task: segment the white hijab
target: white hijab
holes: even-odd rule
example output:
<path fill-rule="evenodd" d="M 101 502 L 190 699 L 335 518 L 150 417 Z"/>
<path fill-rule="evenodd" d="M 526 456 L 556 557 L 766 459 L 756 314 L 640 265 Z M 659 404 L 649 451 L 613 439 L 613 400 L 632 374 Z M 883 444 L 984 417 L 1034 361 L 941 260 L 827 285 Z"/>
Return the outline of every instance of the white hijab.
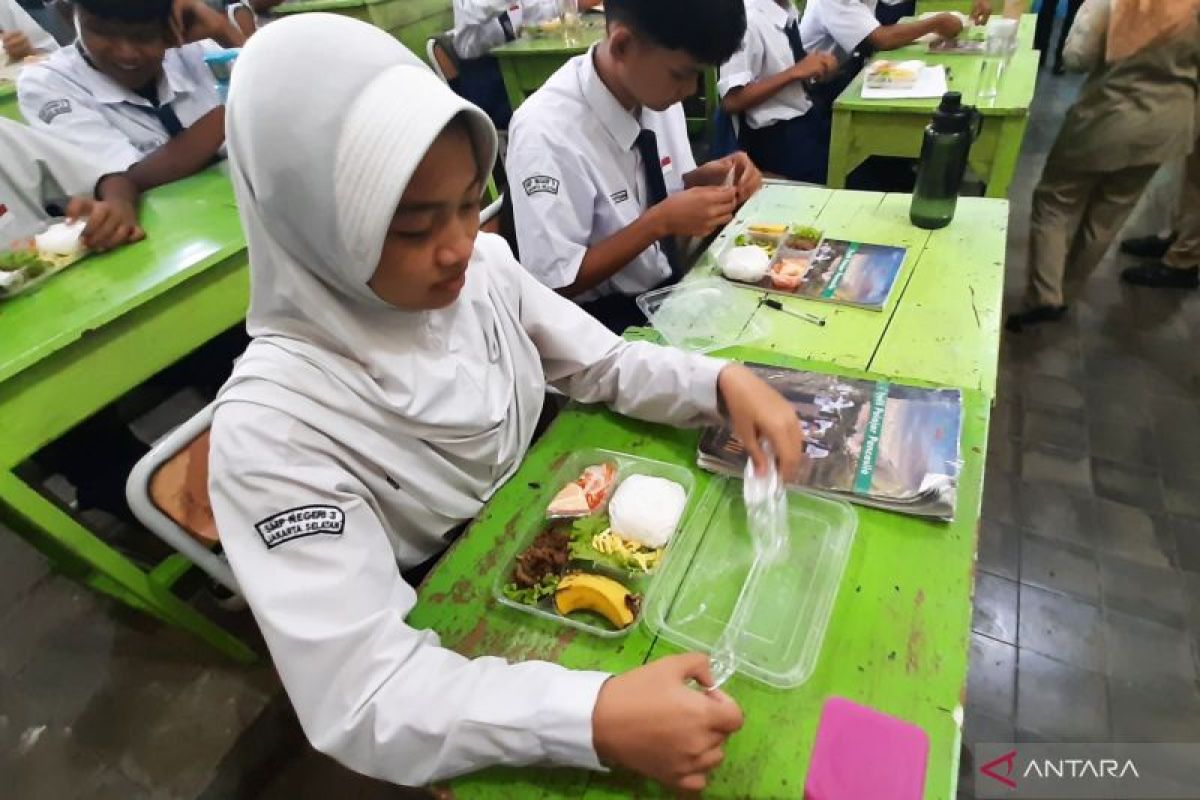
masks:
<path fill-rule="evenodd" d="M 253 341 L 217 402 L 242 401 L 273 408 L 326 435 L 359 462 L 398 478 L 415 501 L 432 515 L 424 534 L 438 534 L 473 515 L 523 456 L 541 408 L 545 382 L 536 349 L 520 327 L 517 298 L 489 275 L 476 250 L 462 295 L 451 307 L 429 312 L 405 312 L 381 301 L 366 284 L 378 264 L 387 228 L 409 180 L 435 138 L 456 115 L 466 114 L 480 164 L 489 171 L 497 153 L 495 128 L 482 112 L 456 95 L 395 39 L 372 26 L 335 15 L 305 14 L 275 22 L 252 37 L 235 67 L 227 110 L 227 139 L 234 184 L 251 262 L 251 303 L 247 324 Z M 311 46 L 314 41 L 336 42 L 336 47 L 318 53 Z"/>

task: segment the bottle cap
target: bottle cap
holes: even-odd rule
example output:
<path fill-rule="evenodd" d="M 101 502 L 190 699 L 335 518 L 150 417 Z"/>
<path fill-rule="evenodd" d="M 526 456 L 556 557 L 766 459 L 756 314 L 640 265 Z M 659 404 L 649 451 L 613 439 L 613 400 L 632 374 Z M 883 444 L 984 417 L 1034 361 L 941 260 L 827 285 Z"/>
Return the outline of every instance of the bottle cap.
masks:
<path fill-rule="evenodd" d="M 949 133 L 970 132 L 972 124 L 972 108 L 963 105 L 960 92 L 947 92 L 943 96 L 940 104 L 933 116 L 933 126 L 935 131 L 941 133 Z"/>

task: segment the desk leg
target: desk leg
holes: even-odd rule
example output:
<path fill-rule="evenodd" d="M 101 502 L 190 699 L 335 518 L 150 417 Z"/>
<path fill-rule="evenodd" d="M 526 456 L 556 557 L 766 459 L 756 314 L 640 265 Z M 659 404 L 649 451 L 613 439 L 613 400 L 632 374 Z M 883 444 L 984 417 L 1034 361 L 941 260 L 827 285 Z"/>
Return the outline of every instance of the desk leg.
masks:
<path fill-rule="evenodd" d="M 845 188 L 848 174 L 852 167 L 851 160 L 852 112 L 835 109 L 833 113 L 829 155 L 827 182 L 828 188 L 839 189 Z"/>
<path fill-rule="evenodd" d="M 165 622 L 187 630 L 236 661 L 249 664 L 257 660 L 257 655 L 244 643 L 201 614 L 179 598 L 165 585 L 156 580 L 101 540 L 14 474 L 6 471 L 0 474 L 0 514 L 24 537 L 72 577 L 133 607 L 150 614 Z"/>
<path fill-rule="evenodd" d="M 1028 122 L 1028 116 L 1004 118 L 987 182 L 986 198 L 1006 198 L 1016 170 Z"/>
<path fill-rule="evenodd" d="M 502 57 L 498 59 L 504 85 L 511 109 L 515 112 L 525 98 L 525 94 L 520 84 L 520 75 L 511 59 Z"/>

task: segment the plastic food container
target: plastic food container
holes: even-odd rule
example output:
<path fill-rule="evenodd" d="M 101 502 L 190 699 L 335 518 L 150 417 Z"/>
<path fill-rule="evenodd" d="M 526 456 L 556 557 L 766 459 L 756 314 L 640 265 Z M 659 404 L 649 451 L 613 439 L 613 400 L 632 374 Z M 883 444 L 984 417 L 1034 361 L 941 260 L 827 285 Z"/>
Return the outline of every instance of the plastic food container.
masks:
<path fill-rule="evenodd" d="M 10 298 L 29 291 L 86 256 L 86 252 L 71 256 L 43 256 L 33 249 L 30 240 L 35 236 L 44 232 L 53 224 L 64 222 L 63 218 L 55 218 L 40 224 L 32 231 L 25 231 L 13 239 L 9 230 L 0 231 L 0 299 Z M 29 262 L 17 266 L 10 260 L 18 255 Z"/>
<path fill-rule="evenodd" d="M 777 688 L 786 689 L 801 685 L 813 674 L 857 529 L 857 513 L 847 503 L 789 490 L 789 540 L 785 553 L 761 572 L 762 588 L 738 645 L 738 672 Z M 651 631 L 686 649 L 710 652 L 721 636 L 755 557 L 739 480 L 715 479 L 673 544 L 670 558 L 665 560 L 645 603 L 644 618 Z"/>
<path fill-rule="evenodd" d="M 758 312 L 761 295 L 740 290 L 722 278 L 703 278 L 648 292 L 639 296 L 636 302 L 651 324 L 669 344 L 684 350 L 703 353 L 760 340 L 770 333 L 769 323 Z"/>
<path fill-rule="evenodd" d="M 596 449 L 574 452 L 556 469 L 549 483 L 535 488 L 526 514 L 517 521 L 524 529 L 494 583 L 493 593 L 499 604 L 603 637 L 622 637 L 638 623 L 644 613 L 647 593 L 670 560 L 675 545 L 697 505 L 694 477 L 690 469 L 628 454 Z M 573 481 L 590 465 L 610 463 L 616 466 L 615 491 L 622 481 L 633 475 L 647 475 L 671 480 L 683 486 L 686 497 L 685 507 L 675 534 L 665 548 L 660 564 L 649 572 L 590 562 L 570 561 L 568 571 L 579 570 L 613 579 L 641 597 L 641 603 L 631 625 L 618 629 L 601 615 L 584 611 L 561 616 L 555 608 L 553 594 L 531 605 L 509 598 L 504 589 L 511 581 L 518 556 L 528 549 L 539 534 L 556 526 L 572 524 L 572 520 L 546 519 L 546 508 L 560 489 Z M 608 512 L 606 503 L 583 520 Z"/>

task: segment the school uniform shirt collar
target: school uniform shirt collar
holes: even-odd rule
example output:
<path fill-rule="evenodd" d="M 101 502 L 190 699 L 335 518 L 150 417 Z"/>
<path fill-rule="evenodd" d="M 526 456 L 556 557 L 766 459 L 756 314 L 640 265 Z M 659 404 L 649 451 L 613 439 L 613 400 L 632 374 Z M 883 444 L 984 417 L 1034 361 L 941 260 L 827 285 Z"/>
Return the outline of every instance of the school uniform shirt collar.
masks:
<path fill-rule="evenodd" d="M 595 68 L 595 45 L 593 45 L 582 60 L 580 78 L 581 92 L 586 103 L 609 134 L 623 150 L 631 150 L 634 146 L 641 129 L 640 121 L 629 111 L 623 107 L 600 77 Z"/>
<path fill-rule="evenodd" d="M 774 0 L 756 0 L 760 11 L 768 21 L 782 32 L 793 19 L 798 19 L 798 15 L 794 6 L 789 5 L 786 9 L 782 7 Z"/>
<path fill-rule="evenodd" d="M 73 48 L 74 58 L 78 60 L 78 72 L 80 80 L 91 95 L 101 104 L 112 105 L 127 103 L 149 107 L 153 105 L 140 95 L 122 86 L 90 64 L 77 40 Z M 168 50 L 163 59 L 162 73 L 158 82 L 160 104 L 173 103 L 177 96 L 192 93 L 197 89 L 195 83 L 182 67 L 178 54 L 175 50 Z"/>

